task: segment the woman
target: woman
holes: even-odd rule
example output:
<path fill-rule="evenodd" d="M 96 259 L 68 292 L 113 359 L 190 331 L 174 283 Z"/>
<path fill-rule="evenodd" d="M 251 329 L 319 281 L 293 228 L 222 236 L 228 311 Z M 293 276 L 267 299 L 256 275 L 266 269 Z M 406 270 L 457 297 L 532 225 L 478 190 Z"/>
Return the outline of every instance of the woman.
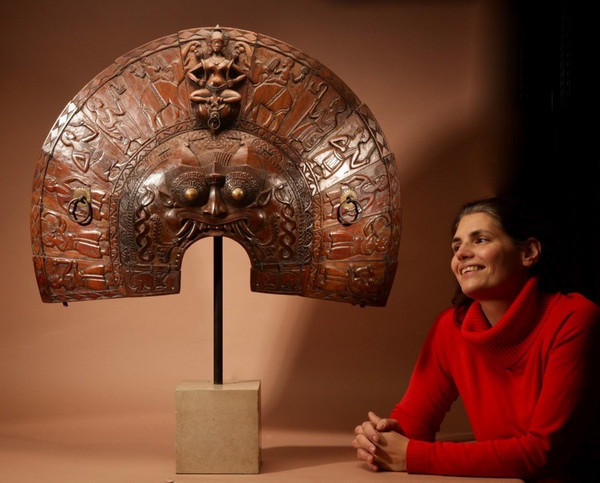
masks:
<path fill-rule="evenodd" d="M 356 427 L 353 444 L 359 458 L 371 469 L 450 475 L 530 478 L 583 479 L 599 469 L 600 453 L 596 440 L 600 434 L 598 420 L 599 395 L 598 384 L 600 308 L 578 293 L 558 293 L 553 269 L 551 245 L 544 234 L 522 209 L 501 198 L 488 198 L 465 205 L 454 223 L 451 268 L 460 286 L 453 307 L 445 311 L 436 319 L 419 357 L 406 393 L 387 420 L 369 412 L 369 420 Z M 462 397 L 475 437 L 475 442 L 435 442 L 435 436 L 447 411 L 458 396 Z"/>

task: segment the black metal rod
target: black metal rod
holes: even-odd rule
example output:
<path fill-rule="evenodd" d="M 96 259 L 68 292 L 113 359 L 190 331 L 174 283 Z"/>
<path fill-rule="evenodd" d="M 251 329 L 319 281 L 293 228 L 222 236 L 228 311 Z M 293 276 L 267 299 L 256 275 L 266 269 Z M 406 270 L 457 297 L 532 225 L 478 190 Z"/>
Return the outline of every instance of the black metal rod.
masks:
<path fill-rule="evenodd" d="M 214 384 L 223 385 L 223 243 L 222 236 L 213 236 L 214 244 L 213 262 L 214 282 L 213 300 L 214 316 L 214 330 L 213 334 L 214 344 Z"/>

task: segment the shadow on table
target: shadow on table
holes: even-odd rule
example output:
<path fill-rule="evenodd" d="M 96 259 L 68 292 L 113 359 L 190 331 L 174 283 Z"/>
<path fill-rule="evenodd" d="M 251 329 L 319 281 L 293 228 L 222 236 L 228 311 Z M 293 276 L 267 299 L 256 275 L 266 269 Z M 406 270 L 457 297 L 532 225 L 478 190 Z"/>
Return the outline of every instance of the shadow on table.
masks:
<path fill-rule="evenodd" d="M 331 464 L 342 462 L 350 462 L 355 461 L 355 454 L 353 448 L 346 446 L 282 446 L 262 449 L 262 458 L 261 473 L 270 473 L 293 470 L 294 469 Z"/>

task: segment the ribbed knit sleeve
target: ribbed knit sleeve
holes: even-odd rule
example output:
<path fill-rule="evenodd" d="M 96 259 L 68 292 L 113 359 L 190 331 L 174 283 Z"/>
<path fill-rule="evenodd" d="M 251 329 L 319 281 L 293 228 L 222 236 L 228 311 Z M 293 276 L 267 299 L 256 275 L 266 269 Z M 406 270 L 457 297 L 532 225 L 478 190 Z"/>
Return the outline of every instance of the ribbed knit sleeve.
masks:
<path fill-rule="evenodd" d="M 449 363 L 447 359 L 447 346 L 452 345 L 451 339 L 459 338 L 459 333 L 454 325 L 451 310 L 447 310 L 438 317 L 428 335 L 422 349 L 410 380 L 408 388 L 402 399 L 396 406 L 390 416 L 399 422 L 403 434 L 409 438 L 427 441 L 434 441 L 436 435 L 445 416 L 458 396 L 458 392 L 449 369 Z"/>

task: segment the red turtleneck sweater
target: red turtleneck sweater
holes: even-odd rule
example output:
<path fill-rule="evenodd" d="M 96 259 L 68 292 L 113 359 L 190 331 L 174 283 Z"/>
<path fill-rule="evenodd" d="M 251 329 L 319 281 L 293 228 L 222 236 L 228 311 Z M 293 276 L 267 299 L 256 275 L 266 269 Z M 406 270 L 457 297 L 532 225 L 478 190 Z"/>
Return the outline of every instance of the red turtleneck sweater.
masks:
<path fill-rule="evenodd" d="M 443 312 L 434 323 L 419 357 L 406 393 L 390 416 L 399 421 L 402 431 L 410 440 L 407 450 L 407 471 L 411 473 L 528 478 L 544 476 L 556 477 L 581 454 L 590 427 L 597 414 L 599 398 L 597 389 L 598 379 L 600 308 L 579 294 L 543 294 L 537 290 L 537 278 L 529 280 L 507 312 L 493 327 L 489 325 L 478 302 L 472 303 L 461 325 L 455 321 L 453 308 Z M 453 402 L 460 394 L 475 436 L 475 442 L 435 442 L 435 436 L 445 415 Z M 597 424 L 593 438 L 600 438 Z"/>

